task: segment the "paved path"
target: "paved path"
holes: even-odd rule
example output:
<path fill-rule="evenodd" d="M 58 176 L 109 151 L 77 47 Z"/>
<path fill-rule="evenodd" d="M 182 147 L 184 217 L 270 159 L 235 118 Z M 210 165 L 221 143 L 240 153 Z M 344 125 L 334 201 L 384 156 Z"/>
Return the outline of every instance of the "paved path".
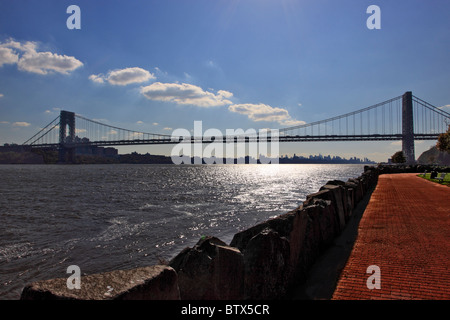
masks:
<path fill-rule="evenodd" d="M 391 174 L 382 175 L 359 224 L 358 235 L 352 251 L 334 292 L 333 299 L 424 299 L 430 300 L 450 299 L 450 187 L 440 185 L 418 177 L 414 174 Z M 370 284 L 376 284 L 375 273 L 365 273 L 371 264 L 380 267 L 380 281 L 381 289 L 368 289 L 367 281 L 370 277 Z"/>

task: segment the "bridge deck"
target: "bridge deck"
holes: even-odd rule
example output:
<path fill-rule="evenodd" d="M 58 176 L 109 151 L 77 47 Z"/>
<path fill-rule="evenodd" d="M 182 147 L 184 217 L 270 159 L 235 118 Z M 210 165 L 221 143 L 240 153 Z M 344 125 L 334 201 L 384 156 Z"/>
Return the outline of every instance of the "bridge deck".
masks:
<path fill-rule="evenodd" d="M 190 137 L 182 138 L 172 137 L 152 139 L 115 140 L 105 140 L 74 143 L 66 143 L 64 147 L 71 148 L 93 146 L 115 146 L 138 145 L 166 145 L 184 143 L 195 143 L 210 144 L 211 142 L 228 143 L 235 143 L 242 142 L 247 143 L 251 142 L 255 143 L 276 141 L 277 142 L 315 142 L 358 141 L 397 141 L 402 140 L 402 136 L 397 134 L 396 135 L 380 134 L 374 134 L 370 135 L 335 135 L 313 136 L 309 135 L 305 136 L 281 136 L 273 138 L 269 136 L 264 138 L 260 137 L 245 136 L 241 138 L 234 137 L 223 137 L 219 138 L 213 137 L 198 137 L 200 138 Z M 414 134 L 414 140 L 438 140 L 438 134 Z M 56 148 L 60 147 L 60 143 L 43 143 L 41 144 L 32 144 L 31 147 L 36 148 Z"/>
<path fill-rule="evenodd" d="M 357 238 L 350 256 L 337 284 L 333 299 L 434 299 L 450 299 L 450 278 L 448 272 L 450 265 L 450 187 L 437 184 L 423 179 L 413 174 L 382 175 L 360 222 Z M 377 265 L 380 269 L 380 276 L 381 289 L 368 289 L 366 282 L 373 273 L 366 273 L 367 267 L 371 265 Z"/>

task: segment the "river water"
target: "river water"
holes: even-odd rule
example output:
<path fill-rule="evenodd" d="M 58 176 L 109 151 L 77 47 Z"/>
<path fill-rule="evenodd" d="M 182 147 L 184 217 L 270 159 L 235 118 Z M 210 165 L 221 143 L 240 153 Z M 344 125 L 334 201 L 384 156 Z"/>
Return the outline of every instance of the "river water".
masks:
<path fill-rule="evenodd" d="M 192 247 L 203 235 L 214 235 L 228 244 L 235 233 L 270 218 L 297 208 L 305 199 L 307 194 L 317 192 L 323 184 L 332 179 L 346 180 L 360 175 L 363 171 L 363 165 L 292 164 L 270 165 L 121 165 L 0 165 L 0 299 L 18 299 L 24 286 L 33 281 L 54 278 L 68 278 L 67 267 L 71 265 L 79 265 L 82 275 L 121 269 L 126 269 L 156 264 L 161 260 L 169 260 L 187 246 Z"/>

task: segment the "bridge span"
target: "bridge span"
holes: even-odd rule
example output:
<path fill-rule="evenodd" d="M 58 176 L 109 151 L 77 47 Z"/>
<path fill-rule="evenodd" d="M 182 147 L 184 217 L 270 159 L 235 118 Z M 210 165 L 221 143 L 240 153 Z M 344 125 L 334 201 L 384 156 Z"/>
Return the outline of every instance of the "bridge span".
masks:
<path fill-rule="evenodd" d="M 415 163 L 414 140 L 437 140 L 439 134 L 446 132 L 447 128 L 450 123 L 450 114 L 416 97 L 409 91 L 400 96 L 355 111 L 319 121 L 280 129 L 274 129 L 263 132 L 235 130 L 235 134 L 222 136 L 177 136 L 135 131 L 105 124 L 68 111 L 61 111 L 59 116 L 22 144 L 37 148 L 53 148 L 59 151 L 60 162 L 73 162 L 76 147 L 96 146 L 158 145 L 167 144 L 190 143 L 208 143 L 215 142 L 232 143 L 269 142 L 276 141 L 285 143 L 290 142 L 377 141 L 402 141 L 402 150 L 408 163 Z"/>

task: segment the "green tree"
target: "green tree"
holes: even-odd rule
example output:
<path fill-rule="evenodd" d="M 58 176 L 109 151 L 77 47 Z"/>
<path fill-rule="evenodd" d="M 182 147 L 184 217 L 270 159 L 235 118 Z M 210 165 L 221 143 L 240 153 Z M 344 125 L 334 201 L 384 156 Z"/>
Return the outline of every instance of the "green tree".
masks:
<path fill-rule="evenodd" d="M 446 133 L 443 133 L 439 135 L 438 140 L 436 146 L 438 150 L 448 152 L 446 153 L 450 153 L 450 124 Z"/>
<path fill-rule="evenodd" d="M 399 151 L 395 153 L 391 158 L 392 162 L 395 163 L 405 163 L 406 161 L 406 159 L 402 151 Z"/>

